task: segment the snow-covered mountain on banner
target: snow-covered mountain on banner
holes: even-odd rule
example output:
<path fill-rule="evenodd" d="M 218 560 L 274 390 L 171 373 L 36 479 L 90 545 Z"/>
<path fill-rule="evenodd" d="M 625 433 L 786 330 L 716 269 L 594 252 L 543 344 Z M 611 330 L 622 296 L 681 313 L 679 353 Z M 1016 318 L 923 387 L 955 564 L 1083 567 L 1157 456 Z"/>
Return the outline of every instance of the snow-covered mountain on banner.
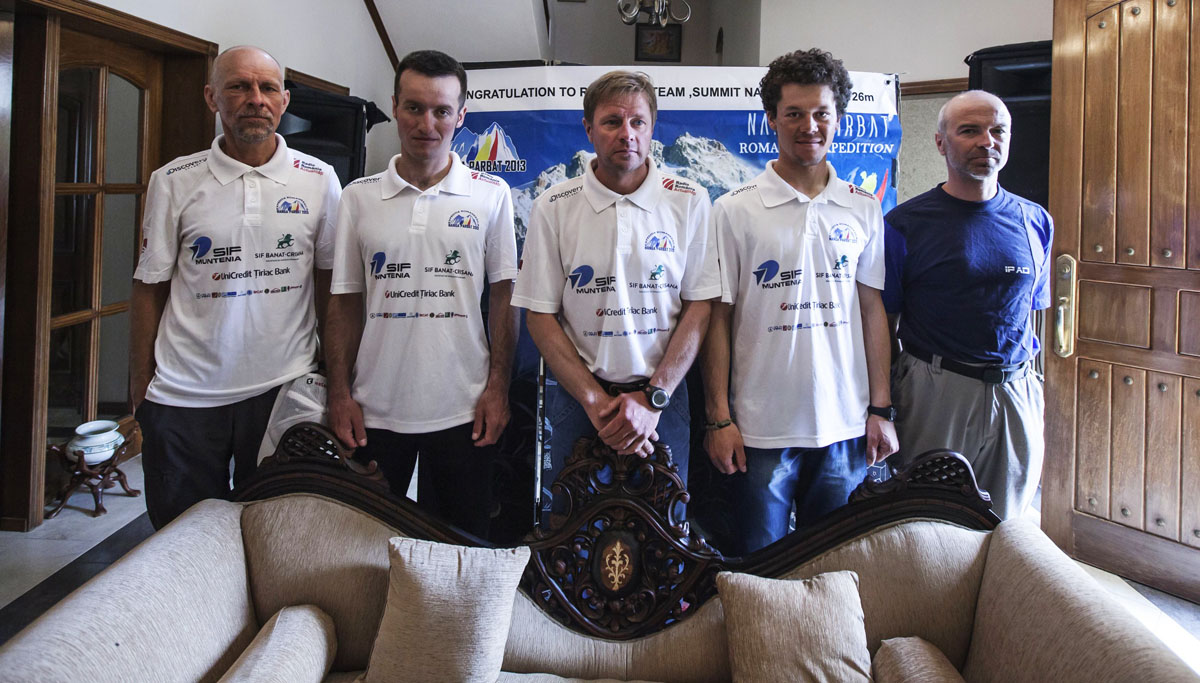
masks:
<path fill-rule="evenodd" d="M 515 161 L 520 159 L 512 140 L 497 123 L 493 122 L 484 133 L 478 134 L 464 126 L 452 141 L 452 150 L 456 153 L 465 161 Z"/>
<path fill-rule="evenodd" d="M 684 133 L 669 146 L 664 146 L 660 141 L 652 140 L 651 155 L 662 172 L 691 180 L 705 187 L 713 200 L 753 179 L 760 172 L 756 167 L 735 155 L 720 141 Z M 541 172 L 536 179 L 512 188 L 515 229 L 518 243 L 523 245 L 528 225 L 528 218 L 534 199 L 554 184 L 582 175 L 586 166 L 595 155 L 590 151 L 579 150 L 566 162 L 557 164 Z"/>

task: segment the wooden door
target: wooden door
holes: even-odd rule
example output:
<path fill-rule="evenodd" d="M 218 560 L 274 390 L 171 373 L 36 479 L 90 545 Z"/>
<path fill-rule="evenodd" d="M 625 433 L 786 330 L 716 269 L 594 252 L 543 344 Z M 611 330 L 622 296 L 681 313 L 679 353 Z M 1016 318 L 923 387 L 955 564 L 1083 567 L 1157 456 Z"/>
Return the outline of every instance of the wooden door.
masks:
<path fill-rule="evenodd" d="M 1047 447 L 1043 485 L 1042 527 L 1064 551 L 1085 562 L 1196 601 L 1200 599 L 1200 54 L 1200 0 L 1055 0 L 1051 160 L 1051 210 L 1056 222 L 1054 295 L 1062 330 L 1051 329 L 1046 351 Z"/>

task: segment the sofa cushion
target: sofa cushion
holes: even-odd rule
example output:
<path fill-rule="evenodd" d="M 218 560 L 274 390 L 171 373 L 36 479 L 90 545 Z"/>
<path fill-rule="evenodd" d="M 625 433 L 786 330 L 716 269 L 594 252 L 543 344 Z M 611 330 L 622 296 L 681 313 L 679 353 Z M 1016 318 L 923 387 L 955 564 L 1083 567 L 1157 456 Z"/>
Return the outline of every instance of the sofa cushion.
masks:
<path fill-rule="evenodd" d="M 620 681 L 616 679 L 593 679 L 565 678 L 549 674 L 523 674 L 502 672 L 495 683 L 654 683 L 647 681 Z"/>
<path fill-rule="evenodd" d="M 838 571 L 802 580 L 781 580 L 729 572 L 718 573 L 717 586 L 724 605 L 733 679 L 741 683 L 781 683 L 797 681 L 809 683 L 870 683 L 871 661 L 867 646 L 856 575 L 849 571 Z"/>
<path fill-rule="evenodd" d="M 806 578 L 830 571 L 849 570 L 857 573 L 869 649 L 874 654 L 883 640 L 897 637 L 918 636 L 932 643 L 942 651 L 956 668 L 961 668 L 966 659 L 979 589 L 987 556 L 989 533 L 969 530 L 945 522 L 925 521 L 907 521 L 884 527 L 832 550 L 786 574 L 782 578 Z"/>
<path fill-rule="evenodd" d="M 890 639 L 883 641 L 872 662 L 872 667 L 875 683 L 962 683 L 964 679 L 940 650 L 927 641 L 917 637 Z"/>
<path fill-rule="evenodd" d="M 386 599 L 388 575 L 387 542 L 396 532 L 367 514 L 327 498 L 305 494 L 292 494 L 246 505 L 241 517 L 246 563 L 250 579 L 250 591 L 257 614 L 263 620 L 290 605 L 314 604 L 333 619 L 339 646 L 334 661 L 334 670 L 361 670 L 365 668 Z"/>
<path fill-rule="evenodd" d="M 530 557 L 529 547 L 502 549 L 464 547 L 402 537 L 389 540 L 390 573 L 387 603 L 369 660 L 365 683 L 380 683 L 397 680 L 400 673 L 404 680 L 494 683 L 500 672 L 518 583 Z"/>
<path fill-rule="evenodd" d="M 332 618 L 313 605 L 300 605 L 285 608 L 271 617 L 218 683 L 302 683 L 306 681 L 321 683 L 331 666 L 337 647 Z"/>
<path fill-rule="evenodd" d="M 992 535 L 967 665 L 963 671 L 966 680 L 983 682 L 1018 681 L 1057 683 L 1061 681 L 1117 682 L 1130 681 L 1200 681 L 1200 677 L 1066 555 L 1037 527 L 1020 519 L 1002 522 Z"/>
<path fill-rule="evenodd" d="M 808 578 L 827 571 L 852 570 L 859 574 L 861 599 L 869 648 L 873 653 L 883 639 L 916 634 L 938 646 L 957 667 L 965 660 L 989 536 L 944 522 L 912 520 L 881 528 L 843 544 L 788 573 L 785 578 Z M 688 618 L 662 632 L 630 641 L 613 641 L 577 634 L 549 618 L 524 593 L 517 596 L 503 666 L 505 671 L 531 673 L 544 672 L 583 679 L 668 680 L 680 683 L 714 683 L 731 679 L 722 603 L 718 597 L 708 600 Z"/>
<path fill-rule="evenodd" d="M 240 525 L 241 505 L 219 500 L 204 500 L 189 508 L 186 512 L 59 603 L 0 648 L 0 681 L 10 683 L 70 681 L 121 682 L 132 680 L 129 672 L 137 672 L 136 681 L 216 681 L 229 667 L 258 631 L 248 591 Z"/>

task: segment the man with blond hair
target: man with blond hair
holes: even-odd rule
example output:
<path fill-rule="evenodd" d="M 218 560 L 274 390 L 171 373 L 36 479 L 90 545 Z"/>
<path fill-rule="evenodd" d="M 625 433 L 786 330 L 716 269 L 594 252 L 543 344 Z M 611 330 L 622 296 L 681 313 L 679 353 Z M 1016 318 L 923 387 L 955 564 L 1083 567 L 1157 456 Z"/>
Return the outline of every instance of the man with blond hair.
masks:
<path fill-rule="evenodd" d="M 892 388 L 899 411 L 897 426 L 902 456 L 906 461 L 928 450 L 946 448 L 962 453 L 971 463 L 980 486 L 991 494 L 994 510 L 1002 519 L 1020 515 L 1032 501 L 1040 475 L 1044 447 L 1042 378 L 1033 364 L 1040 347 L 1030 314 L 1050 305 L 1049 271 L 1053 229 L 1051 217 L 1041 206 L 1003 190 L 997 176 L 1007 161 L 1012 119 L 1002 100 L 978 89 L 955 96 L 940 110 L 935 142 L 947 165 L 947 181 L 897 207 L 886 215 L 887 283 L 884 300 L 894 321 L 898 317 L 898 337 L 904 349 L 892 370 Z"/>
<path fill-rule="evenodd" d="M 332 166 L 289 148 L 275 130 L 290 100 L 279 63 L 258 47 L 238 46 L 225 51 L 216 58 L 204 95 L 210 110 L 219 115 L 222 132 L 208 150 L 175 160 L 153 173 L 147 193 L 141 254 L 131 295 L 130 396 L 142 432 L 147 506 L 152 524 L 160 528 L 200 499 L 228 497 L 231 459 L 235 484 L 255 470 L 259 448 L 279 386 L 316 368 L 317 323 L 328 294 L 333 254 L 333 220 L 341 188 Z"/>
<path fill-rule="evenodd" d="M 685 483 L 688 469 L 689 419 L 684 375 L 695 357 L 706 329 L 711 300 L 720 295 L 715 248 L 708 223 L 711 202 L 703 187 L 661 172 L 649 154 L 657 109 L 653 83 L 643 74 L 615 70 L 592 82 L 585 94 L 583 126 L 596 154 L 581 176 L 550 187 L 535 201 L 513 304 L 528 309 L 527 325 L 554 378 L 547 386 L 547 411 L 552 427 L 551 454 L 554 473 L 558 473 L 579 437 L 597 437 L 620 453 L 651 454 L 654 441 L 668 444 Z"/>

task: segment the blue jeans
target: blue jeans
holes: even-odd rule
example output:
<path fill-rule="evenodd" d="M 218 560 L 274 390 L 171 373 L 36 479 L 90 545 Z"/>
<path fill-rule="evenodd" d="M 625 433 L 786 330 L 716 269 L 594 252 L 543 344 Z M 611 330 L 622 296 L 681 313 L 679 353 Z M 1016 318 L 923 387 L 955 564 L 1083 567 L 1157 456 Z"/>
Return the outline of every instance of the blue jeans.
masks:
<path fill-rule="evenodd" d="M 788 533 L 790 513 L 794 502 L 796 509 L 796 528 L 803 529 L 833 510 L 846 504 L 850 494 L 867 476 L 864 436 L 838 442 L 821 448 L 789 448 L 765 449 L 746 447 L 747 472 L 731 474 L 730 483 L 737 548 L 721 549 L 729 555 L 744 555 L 774 542 Z"/>
<path fill-rule="evenodd" d="M 549 491 L 554 480 L 562 470 L 576 442 L 581 438 L 593 438 L 598 434 L 582 406 L 559 384 L 548 376 L 545 393 L 546 411 L 551 427 L 549 443 L 551 458 L 551 470 L 543 470 L 543 492 Z M 678 467 L 679 475 L 686 487 L 690 444 L 690 425 L 687 388 L 685 382 L 680 382 L 672 396 L 669 406 L 663 410 L 656 428 L 659 438 L 658 442 L 668 445 L 671 451 L 673 463 Z M 546 509 L 545 500 L 542 509 Z M 566 511 L 555 508 L 559 512 Z"/>

